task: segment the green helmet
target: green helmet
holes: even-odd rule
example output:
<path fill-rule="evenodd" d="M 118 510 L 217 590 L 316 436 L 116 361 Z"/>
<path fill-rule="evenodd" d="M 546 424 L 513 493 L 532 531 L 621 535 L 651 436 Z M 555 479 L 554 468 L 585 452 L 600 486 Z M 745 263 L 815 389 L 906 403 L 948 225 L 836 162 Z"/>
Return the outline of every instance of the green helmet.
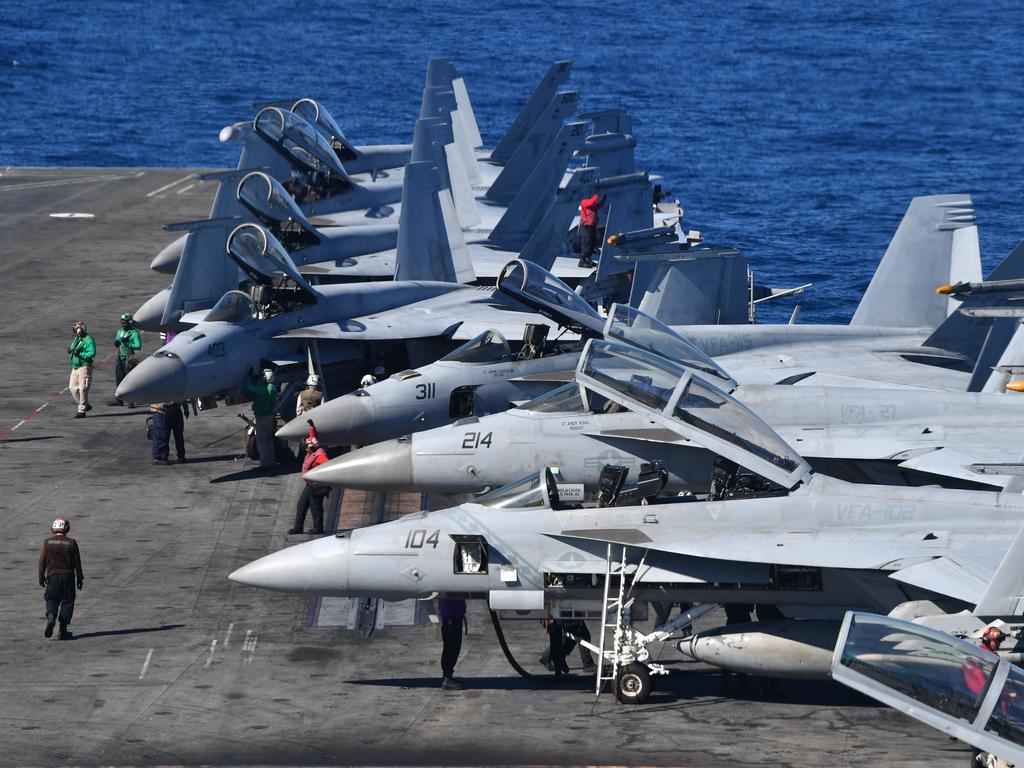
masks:
<path fill-rule="evenodd" d="M 130 323 L 133 322 L 133 317 L 130 313 L 125 313 L 121 315 L 120 320 L 122 322 L 126 322 Z"/>

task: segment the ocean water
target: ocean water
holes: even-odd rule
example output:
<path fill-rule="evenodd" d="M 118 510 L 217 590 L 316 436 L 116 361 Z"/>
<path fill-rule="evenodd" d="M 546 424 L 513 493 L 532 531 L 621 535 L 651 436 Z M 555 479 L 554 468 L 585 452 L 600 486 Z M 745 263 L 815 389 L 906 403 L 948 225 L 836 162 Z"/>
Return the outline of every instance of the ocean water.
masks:
<path fill-rule="evenodd" d="M 252 116 L 252 101 L 307 96 L 323 100 L 355 143 L 410 141 L 427 58 L 451 55 L 466 79 L 485 141 L 493 146 L 551 60 L 574 60 L 572 86 L 582 92 L 582 110 L 625 105 L 634 116 L 639 166 L 663 177 L 668 190 L 686 207 L 686 223 L 714 243 L 743 248 L 761 281 L 772 285 L 815 284 L 801 301 L 803 322 L 846 322 L 910 199 L 914 195 L 968 192 L 974 196 L 985 268 L 997 262 L 1023 237 L 1021 168 L 1024 125 L 1024 6 L 999 0 L 982 4 L 901 0 L 864 4 L 832 0 L 763 2 L 505 2 L 292 2 L 215 3 L 43 2 L 0 3 L 0 164 L 18 166 L 234 166 L 238 146 L 217 141 L 220 127 Z M 792 304 L 762 312 L 762 320 L 785 319 Z"/>

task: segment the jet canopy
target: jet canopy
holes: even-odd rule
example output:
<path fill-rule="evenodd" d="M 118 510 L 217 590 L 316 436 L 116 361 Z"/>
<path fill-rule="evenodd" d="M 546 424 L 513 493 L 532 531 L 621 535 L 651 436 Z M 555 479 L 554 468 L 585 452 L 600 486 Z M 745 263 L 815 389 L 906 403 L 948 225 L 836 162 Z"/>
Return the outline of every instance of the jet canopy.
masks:
<path fill-rule="evenodd" d="M 519 409 L 539 413 L 583 413 L 585 408 L 579 384 L 575 381 L 571 381 L 556 388 L 522 405 Z"/>
<path fill-rule="evenodd" d="M 601 333 L 604 322 L 594 309 L 581 297 L 555 276 L 535 263 L 517 259 L 508 263 L 502 270 L 497 281 L 497 290 L 524 303 L 563 326 L 578 332 L 588 330 L 594 333 Z"/>
<path fill-rule="evenodd" d="M 257 171 L 247 174 L 240 180 L 236 190 L 237 200 L 265 224 L 269 226 L 293 222 L 304 230 L 318 242 L 320 238 L 315 234 L 316 230 L 299 208 L 292 197 L 278 181 L 265 173 Z"/>
<path fill-rule="evenodd" d="M 232 290 L 224 294 L 204 318 L 204 322 L 221 322 L 238 323 L 248 319 L 254 314 L 254 305 L 249 295 L 242 291 Z"/>
<path fill-rule="evenodd" d="M 493 363 L 512 359 L 513 355 L 510 346 L 502 334 L 493 330 L 488 330 L 483 332 L 443 357 L 439 361 L 443 361 L 467 363 Z"/>
<path fill-rule="evenodd" d="M 611 340 L 619 340 L 677 362 L 700 373 L 714 383 L 730 392 L 736 388 L 736 382 L 707 355 L 668 326 L 651 316 L 630 306 L 616 303 L 612 305 L 604 330 L 604 336 Z"/>
<path fill-rule="evenodd" d="M 289 279 L 312 296 L 316 295 L 314 289 L 301 275 L 288 253 L 276 238 L 264 228 L 256 224 L 247 223 L 236 227 L 229 236 L 227 242 L 227 253 L 254 282 L 265 285 L 273 284 L 279 273 Z"/>
<path fill-rule="evenodd" d="M 326 138 L 330 141 L 333 148 L 341 160 L 354 160 L 357 155 L 355 149 L 346 139 L 343 132 L 329 111 L 318 102 L 308 98 L 303 98 L 293 104 L 291 111 L 303 118 L 312 125 Z"/>
<path fill-rule="evenodd" d="M 805 460 L 759 417 L 731 396 L 678 364 L 644 350 L 605 340 L 592 340 L 587 343 L 577 368 L 576 377 L 580 384 L 629 409 L 646 416 L 656 423 L 786 488 L 794 488 L 811 469 Z"/>
<path fill-rule="evenodd" d="M 474 499 L 473 503 L 492 508 L 558 508 L 558 497 L 557 480 L 564 481 L 558 468 L 546 468 L 511 482 Z"/>
<path fill-rule="evenodd" d="M 296 113 L 284 110 L 278 107 L 271 106 L 259 111 L 254 120 L 254 131 L 261 137 L 310 170 L 317 171 L 328 169 L 341 178 L 347 178 L 347 174 L 328 140 L 308 122 Z"/>

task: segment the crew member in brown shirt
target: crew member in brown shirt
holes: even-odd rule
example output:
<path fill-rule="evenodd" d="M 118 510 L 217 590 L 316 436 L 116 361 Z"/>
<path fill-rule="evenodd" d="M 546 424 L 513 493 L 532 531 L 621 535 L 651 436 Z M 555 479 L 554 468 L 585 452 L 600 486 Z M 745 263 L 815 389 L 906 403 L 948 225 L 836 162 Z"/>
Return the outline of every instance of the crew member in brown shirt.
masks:
<path fill-rule="evenodd" d="M 59 640 L 70 640 L 72 636 L 67 627 L 72 618 L 77 589 L 82 589 L 84 579 L 78 543 L 67 535 L 71 525 L 66 518 L 61 517 L 54 520 L 51 527 L 53 535 L 44 540 L 38 563 L 39 586 L 45 588 L 46 622 L 44 637 L 52 637 L 55 622 L 59 622 Z"/>

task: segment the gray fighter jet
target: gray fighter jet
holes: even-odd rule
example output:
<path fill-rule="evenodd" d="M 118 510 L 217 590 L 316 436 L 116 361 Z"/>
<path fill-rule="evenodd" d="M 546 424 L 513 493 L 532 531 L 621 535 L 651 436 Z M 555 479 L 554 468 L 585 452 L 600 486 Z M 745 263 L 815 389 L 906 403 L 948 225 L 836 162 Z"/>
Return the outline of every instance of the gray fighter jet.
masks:
<path fill-rule="evenodd" d="M 747 407 L 696 374 L 647 378 L 637 363 L 655 356 L 614 342 L 590 340 L 575 374 L 585 388 L 700 446 L 744 471 L 729 474 L 704 501 L 669 498 L 638 506 L 587 508 L 563 504 L 550 473 L 537 474 L 466 504 L 328 537 L 273 553 L 230 574 L 234 581 L 264 588 L 325 595 L 373 596 L 394 599 L 456 593 L 488 600 L 491 608 L 576 615 L 589 604 L 600 617 L 612 612 L 620 629 L 610 647 L 601 639 L 598 684 L 606 680 L 605 661 L 633 701 L 641 701 L 650 689 L 650 674 L 665 670 L 651 660 L 649 645 L 668 636 L 663 632 L 644 635 L 623 620 L 632 599 L 784 606 L 781 622 L 797 623 L 799 615 L 826 617 L 792 642 L 796 655 L 806 655 L 834 640 L 839 625 L 834 610 L 915 611 L 934 625 L 958 621 L 961 608 L 978 617 L 1019 617 L 1024 611 L 1019 595 L 1024 584 L 1024 498 L 1019 493 L 856 485 L 814 472 L 805 459 Z M 752 643 L 738 655 L 757 659 L 765 674 L 784 675 L 795 666 L 793 655 L 776 655 L 777 646 Z M 740 665 L 735 658 L 719 665 Z"/>
<path fill-rule="evenodd" d="M 550 388 L 570 375 L 565 366 L 578 364 L 578 355 L 571 352 L 520 362 L 513 358 L 505 341 L 490 335 L 427 368 L 473 371 L 462 390 L 438 399 L 433 382 L 411 370 L 370 388 L 328 402 L 309 413 L 323 441 L 330 442 L 339 436 L 337 413 L 345 420 L 341 436 L 366 438 L 374 433 L 411 434 L 351 451 L 315 468 L 307 478 L 337 486 L 368 490 L 479 493 L 546 466 L 558 466 L 564 476 L 596 495 L 605 464 L 635 467 L 657 461 L 668 469 L 666 491 L 708 492 L 714 455 L 636 413 L 612 407 L 574 380 L 520 407 L 501 412 L 503 405 L 539 388 Z M 988 393 L 936 392 L 909 389 L 736 384 L 726 372 L 663 324 L 631 308 L 613 304 L 603 335 L 667 357 L 660 367 L 636 365 L 629 375 L 640 380 L 681 379 L 688 370 L 708 379 L 753 410 L 814 464 L 834 476 L 858 482 L 919 485 L 936 483 L 948 487 L 1001 487 L 1010 477 L 994 475 L 998 464 L 1021 457 L 1016 429 L 1024 404 L 1015 397 Z M 453 424 L 417 432 L 420 423 L 445 419 L 460 409 L 468 412 Z M 296 437 L 302 425 L 290 424 L 278 431 L 279 436 Z M 398 394 L 417 396 L 405 409 L 393 401 Z M 493 379 L 511 367 L 517 368 L 515 379 Z M 979 474 L 974 465 L 992 465 L 992 474 Z M 478 364 L 464 362 L 478 355 L 489 362 Z M 370 440 L 347 440 L 362 445 Z"/>

